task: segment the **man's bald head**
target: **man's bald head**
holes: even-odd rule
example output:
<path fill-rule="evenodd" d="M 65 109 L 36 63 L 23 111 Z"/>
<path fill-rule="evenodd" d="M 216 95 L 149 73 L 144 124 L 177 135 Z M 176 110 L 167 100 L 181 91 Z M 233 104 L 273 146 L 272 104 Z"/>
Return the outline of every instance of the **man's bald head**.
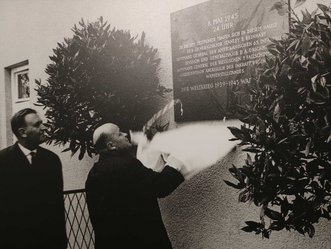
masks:
<path fill-rule="evenodd" d="M 94 131 L 93 136 L 93 144 L 96 145 L 96 144 L 100 138 L 101 137 L 108 134 L 109 135 L 113 133 L 116 128 L 116 127 L 119 128 L 116 125 L 111 123 L 107 123 L 100 126 Z"/>
<path fill-rule="evenodd" d="M 112 123 L 107 123 L 100 126 L 94 131 L 93 136 L 93 143 L 96 150 L 100 151 L 104 149 L 113 150 L 125 150 L 131 147 L 131 144 L 128 139 L 126 133 L 121 132 L 118 126 Z"/>

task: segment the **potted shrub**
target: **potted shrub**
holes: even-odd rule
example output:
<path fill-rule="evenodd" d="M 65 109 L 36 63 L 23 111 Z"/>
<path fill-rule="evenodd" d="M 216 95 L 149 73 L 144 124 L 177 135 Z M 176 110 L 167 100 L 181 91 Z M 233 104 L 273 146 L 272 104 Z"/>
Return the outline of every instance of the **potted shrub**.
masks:
<path fill-rule="evenodd" d="M 272 40 L 268 48 L 273 56 L 269 58 L 255 70 L 253 77 L 254 81 L 250 88 L 251 101 L 248 105 L 241 107 L 243 124 L 240 128 L 230 127 L 235 139 L 239 139 L 245 151 L 249 152 L 244 164 L 239 167 L 234 166 L 229 169 L 236 182 L 224 181 L 230 186 L 240 190 L 239 201 L 252 203 L 261 208 L 260 216 L 257 221 L 246 221 L 246 226 L 241 229 L 247 232 L 254 232 L 268 238 L 271 232 L 286 229 L 313 236 L 315 231 L 314 226 L 322 218 L 330 219 L 331 205 L 331 102 L 330 94 L 331 86 L 331 9 L 324 5 L 318 4 L 319 10 L 311 13 L 304 11 L 301 20 L 294 15 L 290 23 L 290 33 L 284 38 L 280 40 Z"/>
<path fill-rule="evenodd" d="M 58 145 L 70 144 L 64 151 L 70 151 L 74 154 L 79 150 L 79 159 L 83 158 L 85 152 L 91 156 L 93 152 L 92 139 L 92 133 L 96 126 L 105 122 L 115 122 L 123 129 L 140 129 L 154 111 L 156 96 L 161 96 L 169 90 L 159 84 L 158 72 L 160 61 L 156 49 L 145 43 L 145 32 L 139 38 L 131 36 L 130 32 L 112 28 L 101 18 L 94 22 L 85 22 L 81 20 L 77 28 L 76 24 L 72 29 L 73 34 L 72 38 L 66 38 L 53 49 L 54 54 L 50 56 L 51 62 L 45 70 L 48 75 L 46 84 L 42 84 L 41 80 L 36 80 L 38 97 L 37 105 L 43 106 L 46 110 L 46 114 L 48 129 L 48 143 L 53 142 Z"/>

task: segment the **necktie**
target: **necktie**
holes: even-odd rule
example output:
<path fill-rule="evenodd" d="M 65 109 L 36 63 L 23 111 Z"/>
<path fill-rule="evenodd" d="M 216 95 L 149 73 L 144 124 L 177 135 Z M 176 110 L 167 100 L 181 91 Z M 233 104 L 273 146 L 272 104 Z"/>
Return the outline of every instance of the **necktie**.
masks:
<path fill-rule="evenodd" d="M 31 158 L 31 165 L 34 165 L 36 157 L 36 152 L 32 151 L 30 152 Z"/>

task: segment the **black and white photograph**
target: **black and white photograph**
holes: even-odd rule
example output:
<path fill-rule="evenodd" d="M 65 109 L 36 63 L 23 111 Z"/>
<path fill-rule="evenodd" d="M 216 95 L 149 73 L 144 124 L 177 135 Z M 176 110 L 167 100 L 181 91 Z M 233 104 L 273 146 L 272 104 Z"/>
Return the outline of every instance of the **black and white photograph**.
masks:
<path fill-rule="evenodd" d="M 0 249 L 331 249 L 331 0 L 0 0 Z"/>

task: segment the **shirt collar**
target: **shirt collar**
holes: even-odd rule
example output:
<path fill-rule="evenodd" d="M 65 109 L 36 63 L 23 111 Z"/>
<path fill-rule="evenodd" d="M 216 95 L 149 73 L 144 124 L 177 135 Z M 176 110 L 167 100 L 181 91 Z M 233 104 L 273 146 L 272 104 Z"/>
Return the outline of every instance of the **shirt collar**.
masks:
<path fill-rule="evenodd" d="M 22 145 L 19 143 L 18 144 L 18 145 L 21 150 L 25 156 L 27 156 L 32 152 L 33 152 L 37 153 L 37 149 L 32 150 L 32 151 L 26 148 Z"/>

